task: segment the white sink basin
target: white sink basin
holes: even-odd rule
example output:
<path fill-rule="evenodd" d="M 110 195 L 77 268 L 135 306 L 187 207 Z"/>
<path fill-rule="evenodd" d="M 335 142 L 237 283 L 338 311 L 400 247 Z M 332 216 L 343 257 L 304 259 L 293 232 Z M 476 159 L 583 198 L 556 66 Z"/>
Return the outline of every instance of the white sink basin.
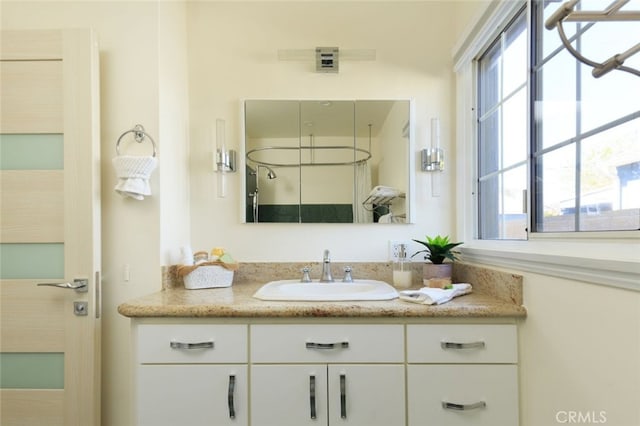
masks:
<path fill-rule="evenodd" d="M 253 296 L 257 299 L 275 301 L 356 301 L 389 300 L 398 298 L 398 292 L 391 286 L 384 282 L 375 280 L 355 279 L 350 283 L 341 282 L 323 283 L 316 281 L 309 283 L 304 283 L 297 280 L 282 280 L 269 282 L 260 288 Z"/>

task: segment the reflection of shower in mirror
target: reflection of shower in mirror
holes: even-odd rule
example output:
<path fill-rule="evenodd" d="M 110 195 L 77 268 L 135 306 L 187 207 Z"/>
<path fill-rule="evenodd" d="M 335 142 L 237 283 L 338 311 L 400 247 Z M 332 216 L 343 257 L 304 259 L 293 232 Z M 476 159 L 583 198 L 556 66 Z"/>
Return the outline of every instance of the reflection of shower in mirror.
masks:
<path fill-rule="evenodd" d="M 261 165 L 259 165 L 257 166 L 258 170 L 262 167 L 262 168 L 266 168 L 268 172 L 267 174 L 267 178 L 270 179 L 275 179 L 277 176 L 274 170 L 271 168 L 267 166 Z M 249 173 L 252 175 L 257 176 L 258 171 L 253 171 Z"/>
<path fill-rule="evenodd" d="M 265 167 L 268 171 L 267 178 L 270 179 L 275 179 L 277 176 L 273 170 L 273 169 L 270 168 L 266 166 L 262 166 Z"/>
<path fill-rule="evenodd" d="M 295 223 L 390 223 L 379 219 L 392 214 L 396 223 L 410 223 L 409 210 L 411 195 L 410 181 L 412 160 L 411 151 L 410 100 L 329 100 L 245 100 L 245 133 L 244 156 L 246 168 L 244 221 L 248 223 L 260 222 Z M 373 188 L 379 185 L 396 188 L 403 195 L 385 203 L 367 204 L 366 200 Z"/>

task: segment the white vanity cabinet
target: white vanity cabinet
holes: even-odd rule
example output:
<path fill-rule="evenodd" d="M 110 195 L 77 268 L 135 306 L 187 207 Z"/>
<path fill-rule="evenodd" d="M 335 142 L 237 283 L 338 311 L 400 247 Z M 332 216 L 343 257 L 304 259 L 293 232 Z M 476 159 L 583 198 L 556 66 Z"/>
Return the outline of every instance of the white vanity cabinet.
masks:
<path fill-rule="evenodd" d="M 256 325 L 251 327 L 251 404 L 252 426 L 351 425 L 384 426 L 405 424 L 404 331 L 401 324 L 385 325 Z"/>
<path fill-rule="evenodd" d="M 461 426 L 503 426 L 518 425 L 517 335 L 516 326 L 507 324 L 435 325 L 407 325 L 407 350 L 408 426 L 438 425 Z"/>
<path fill-rule="evenodd" d="M 215 425 L 220 426 L 337 426 L 518 426 L 517 332 L 515 323 L 444 322 L 437 323 L 398 319 L 341 322 L 316 320 L 295 322 L 263 319 L 163 320 L 134 320 L 137 410 L 133 426 Z"/>
<path fill-rule="evenodd" d="M 178 425 L 203 426 L 248 425 L 248 404 L 247 325 L 205 325 L 201 324 L 185 325 L 143 325 L 137 325 L 137 384 L 136 388 L 137 400 L 136 426 L 174 426 Z"/>

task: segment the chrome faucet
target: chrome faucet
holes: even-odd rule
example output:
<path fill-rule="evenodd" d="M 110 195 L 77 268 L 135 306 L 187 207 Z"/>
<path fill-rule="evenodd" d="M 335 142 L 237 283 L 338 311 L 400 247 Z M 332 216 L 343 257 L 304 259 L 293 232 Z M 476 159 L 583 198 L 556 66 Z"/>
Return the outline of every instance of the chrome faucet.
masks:
<path fill-rule="evenodd" d="M 325 249 L 324 251 L 323 258 L 322 273 L 321 277 L 320 282 L 326 283 L 330 282 L 334 282 L 331 272 L 330 257 L 329 250 Z"/>

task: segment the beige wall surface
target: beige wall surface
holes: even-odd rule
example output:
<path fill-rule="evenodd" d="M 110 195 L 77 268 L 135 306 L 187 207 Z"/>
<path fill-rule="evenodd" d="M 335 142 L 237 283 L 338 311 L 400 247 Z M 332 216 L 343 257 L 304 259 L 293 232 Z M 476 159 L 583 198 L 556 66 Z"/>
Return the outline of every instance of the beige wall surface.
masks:
<path fill-rule="evenodd" d="M 415 181 L 417 213 L 414 225 L 329 225 L 242 224 L 241 174 L 228 175 L 228 197 L 217 199 L 210 132 L 216 117 L 227 120 L 227 145 L 239 151 L 242 140 L 241 101 L 250 98 L 414 99 L 415 124 L 414 154 L 428 145 L 430 118 L 441 118 L 442 145 L 453 160 L 454 92 L 451 52 L 467 21 L 478 14 L 487 2 L 476 1 L 374 2 L 187 2 L 1 1 L 1 26 L 8 29 L 92 27 L 100 41 L 101 82 L 104 315 L 103 426 L 128 426 L 133 393 L 131 389 L 129 321 L 116 313 L 118 303 L 160 289 L 160 265 L 170 263 L 180 245 L 191 243 L 195 250 L 224 246 L 240 261 L 318 261 L 324 248 L 331 249 L 335 260 L 381 261 L 387 258 L 387 241 L 414 238 L 433 233 L 453 234 L 455 169 L 451 160 L 441 178 L 440 197 L 431 196 L 431 175 L 419 171 L 417 160 L 411 167 Z M 609 425 L 630 426 L 640 425 L 640 415 L 633 397 L 640 393 L 640 295 L 633 292 L 525 273 L 525 301 L 530 315 L 520 326 L 522 426 L 554 425 L 559 411 L 605 411 Z M 154 195 L 142 202 L 121 199 L 112 192 L 115 181 L 111 162 L 117 137 L 136 123 L 142 123 L 158 142 L 160 165 L 151 182 Z M 277 49 L 307 49 L 320 45 L 376 49 L 377 61 L 343 62 L 339 74 L 316 74 L 311 63 L 277 61 Z M 128 264 L 130 280 L 123 279 Z"/>
<path fill-rule="evenodd" d="M 619 426 L 632 426 L 640 424 L 640 412 L 637 401 L 640 390 L 640 293 L 530 273 L 524 273 L 524 302 L 529 316 L 519 326 L 521 426 L 553 425 L 567 423 L 571 415 L 575 420 L 582 416 L 583 424 L 607 424 Z"/>

